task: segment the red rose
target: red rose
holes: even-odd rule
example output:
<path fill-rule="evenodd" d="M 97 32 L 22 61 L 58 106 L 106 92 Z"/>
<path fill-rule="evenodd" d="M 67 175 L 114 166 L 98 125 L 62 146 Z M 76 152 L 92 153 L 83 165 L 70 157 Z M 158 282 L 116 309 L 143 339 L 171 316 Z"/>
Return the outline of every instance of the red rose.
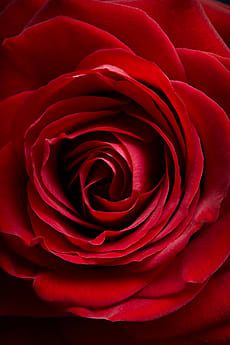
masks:
<path fill-rule="evenodd" d="M 128 1 L 64 0 L 3 1 L 0 19 L 0 80 L 1 145 L 0 156 L 0 259 L 2 292 L 0 298 L 4 299 L 0 311 L 2 316 L 62 316 L 60 323 L 65 330 L 68 315 L 109 320 L 97 321 L 73 318 L 73 328 L 85 322 L 88 329 L 95 333 L 95 327 L 109 334 L 123 334 L 122 341 L 138 342 L 183 343 L 191 334 L 191 345 L 205 339 L 215 344 L 222 339 L 230 339 L 227 323 L 230 316 L 230 252 L 229 213 L 230 153 L 229 97 L 230 83 L 229 62 L 230 52 L 227 46 L 229 35 L 229 7 L 211 1 L 141 0 Z M 130 321 L 112 324 L 108 321 Z"/>

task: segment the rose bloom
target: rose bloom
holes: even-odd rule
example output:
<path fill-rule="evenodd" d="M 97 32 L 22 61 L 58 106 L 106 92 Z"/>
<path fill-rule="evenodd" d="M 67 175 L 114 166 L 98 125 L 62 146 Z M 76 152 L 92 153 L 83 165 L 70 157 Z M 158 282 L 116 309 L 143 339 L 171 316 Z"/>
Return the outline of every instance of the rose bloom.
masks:
<path fill-rule="evenodd" d="M 2 318 L 0 336 L 4 344 L 52 344 L 56 345 L 111 344 L 230 344 L 230 217 L 229 213 L 230 151 L 229 99 L 230 83 L 229 63 L 230 13 L 228 5 L 209 0 L 118 0 L 108 1 L 86 0 L 2 0 L 0 18 L 0 127 L 1 131 L 0 144 L 0 314 Z"/>

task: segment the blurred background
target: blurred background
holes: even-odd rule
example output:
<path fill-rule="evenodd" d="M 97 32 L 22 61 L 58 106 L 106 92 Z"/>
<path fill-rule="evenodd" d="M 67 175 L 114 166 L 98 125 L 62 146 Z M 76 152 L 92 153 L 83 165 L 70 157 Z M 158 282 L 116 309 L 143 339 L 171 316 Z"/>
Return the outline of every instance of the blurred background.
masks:
<path fill-rule="evenodd" d="M 230 0 L 218 0 L 218 1 L 228 4 L 230 4 Z"/>

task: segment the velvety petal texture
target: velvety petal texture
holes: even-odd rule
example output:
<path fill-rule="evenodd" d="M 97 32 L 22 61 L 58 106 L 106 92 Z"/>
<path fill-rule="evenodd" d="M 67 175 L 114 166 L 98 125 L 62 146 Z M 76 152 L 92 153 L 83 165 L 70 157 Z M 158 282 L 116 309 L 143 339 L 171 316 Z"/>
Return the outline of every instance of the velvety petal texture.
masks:
<path fill-rule="evenodd" d="M 90 344 L 197 345 L 207 343 L 217 345 L 229 342 L 230 297 L 229 293 L 230 217 L 230 130 L 229 113 L 230 67 L 229 34 L 229 7 L 210 0 L 197 1 L 153 0 L 54 0 L 42 1 L 13 0 L 1 2 L 0 7 L 0 274 L 0 338 L 6 345 L 23 344 L 85 345 Z"/>
<path fill-rule="evenodd" d="M 225 5 L 224 3 L 211 0 L 202 0 L 201 2 L 206 13 L 211 22 L 219 34 L 223 39 L 228 46 L 229 46 L 230 42 L 230 31 L 229 24 L 230 12 L 229 7 L 227 4 L 227 0 Z"/>

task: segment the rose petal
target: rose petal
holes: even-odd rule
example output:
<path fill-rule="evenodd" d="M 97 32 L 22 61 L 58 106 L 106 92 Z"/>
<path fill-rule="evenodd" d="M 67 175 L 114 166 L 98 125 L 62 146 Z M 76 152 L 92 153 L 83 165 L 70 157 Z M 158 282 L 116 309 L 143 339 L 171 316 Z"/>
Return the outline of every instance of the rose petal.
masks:
<path fill-rule="evenodd" d="M 175 50 L 169 39 L 154 20 L 149 17 L 142 11 L 137 8 L 130 8 L 117 4 L 88 0 L 86 3 L 84 0 L 76 1 L 59 1 L 58 3 L 54 0 L 50 0 L 47 4 L 35 17 L 31 24 L 45 20 L 60 13 L 93 25 L 102 29 L 118 38 L 128 46 L 136 53 L 141 56 L 157 63 L 171 78 L 175 79 L 184 80 L 184 72 Z"/>
<path fill-rule="evenodd" d="M 209 326 L 211 329 L 216 325 L 223 325 L 225 321 L 229 322 L 230 312 L 230 302 L 229 298 L 230 278 L 229 270 L 226 271 L 220 272 L 215 275 L 214 276 L 195 299 L 179 310 L 174 313 L 153 322 L 139 323 L 140 324 L 135 323 L 135 330 L 129 327 L 128 323 L 125 327 L 134 336 L 143 338 L 159 340 L 166 337 L 173 337 L 185 335 L 195 334 L 196 332 L 204 330 L 203 334 L 205 337 L 205 332 Z M 219 334 L 219 335 L 221 339 L 221 334 Z M 214 344 L 220 344 L 214 342 Z"/>
<path fill-rule="evenodd" d="M 35 293 L 32 287 L 32 282 L 21 279 L 14 278 L 0 271 L 0 278 L 1 282 L 0 287 L 0 315 L 5 317 L 8 316 L 44 316 L 46 317 L 60 315 L 64 315 L 64 313 L 59 311 L 52 305 L 40 300 Z"/>
<path fill-rule="evenodd" d="M 26 210 L 27 201 L 26 194 L 26 174 L 24 170 L 23 163 L 17 159 L 16 155 L 15 155 L 11 144 L 9 144 L 0 150 L 0 188 L 1 192 L 0 197 L 0 232 L 10 234 L 19 237 L 28 244 L 33 240 L 34 236 L 32 232 L 30 222 Z"/>
<path fill-rule="evenodd" d="M 106 309 L 92 310 L 82 307 L 73 307 L 67 309 L 75 315 L 79 315 L 84 317 L 103 318 L 113 321 L 145 321 L 157 319 L 170 313 L 176 310 L 193 299 L 200 291 L 202 287 L 200 286 L 191 286 L 180 293 L 162 298 L 156 299 L 132 298 L 116 306 L 111 307 Z"/>
<path fill-rule="evenodd" d="M 209 0 L 201 0 L 201 2 L 205 11 L 211 22 L 212 23 L 219 34 L 223 39 L 228 46 L 229 46 L 230 42 L 230 27 L 229 29 L 230 14 L 229 7 L 226 0 L 226 4 L 224 4 L 220 2 Z"/>
<path fill-rule="evenodd" d="M 212 55 L 208 53 L 193 50 L 185 49 L 177 49 L 179 55 L 181 59 L 185 69 L 187 78 L 189 84 L 193 86 L 207 94 L 210 98 L 214 100 L 230 115 L 229 93 L 230 85 L 230 73 L 218 59 L 214 54 Z"/>
<path fill-rule="evenodd" d="M 0 93 L 1 97 L 6 97 L 20 91 L 37 88 L 45 84 L 51 80 L 63 74 L 74 70 L 82 58 L 95 50 L 103 48 L 121 48 L 128 49 L 125 45 L 109 33 L 82 22 L 66 17 L 57 17 L 45 22 L 41 23 L 27 29 L 18 36 L 11 38 L 5 40 L 1 48 L 0 69 L 1 82 Z M 52 42 L 52 49 L 50 49 L 50 42 Z M 39 41 L 39 45 L 34 43 Z"/>
<path fill-rule="evenodd" d="M 205 161 L 205 168 L 203 176 L 204 183 L 202 189 L 200 204 L 198 205 L 196 219 L 197 222 L 214 221 L 218 216 L 220 205 L 228 190 L 230 183 L 230 177 L 229 173 L 230 169 L 230 123 L 224 111 L 213 101 L 203 93 L 194 88 L 184 83 L 174 81 L 173 85 L 176 91 L 183 101 L 191 119 L 194 124 L 199 135 L 204 153 Z"/>
<path fill-rule="evenodd" d="M 15 1 L 11 1 L 5 9 L 0 14 L 0 40 L 10 36 L 12 36 L 21 32 L 29 21 L 35 14 L 44 4 L 46 0 L 32 0 L 34 1 L 26 0 L 17 0 Z"/>
<path fill-rule="evenodd" d="M 124 3 L 126 5 L 136 7 L 144 10 L 150 17 L 154 18 L 171 40 L 176 47 L 181 48 L 187 48 L 204 51 L 208 51 L 225 56 L 230 56 L 229 50 L 209 20 L 204 11 L 200 2 L 196 0 L 171 0 L 163 0 L 159 1 L 155 0 L 129 0 L 128 2 L 125 0 L 114 0 L 114 2 Z"/>
<path fill-rule="evenodd" d="M 0 148 L 5 145 L 10 141 L 11 141 L 13 126 L 13 121 L 18 111 L 21 107 L 27 98 L 27 92 L 24 92 L 8 98 L 2 101 L 0 101 L 0 115 L 1 129 L 0 144 Z"/>
<path fill-rule="evenodd" d="M 185 249 L 183 254 L 182 265 L 182 274 L 185 281 L 192 282 L 200 283 L 204 281 L 219 268 L 230 255 L 230 234 L 229 230 L 230 224 L 230 215 L 226 215 L 215 223 L 204 227 L 200 231 L 197 235 L 189 244 Z"/>
<path fill-rule="evenodd" d="M 151 279 L 148 274 L 130 274 L 127 272 L 120 272 L 111 268 L 107 269 L 85 269 L 84 270 L 78 269 L 74 272 L 70 274 L 47 272 L 37 276 L 34 282 L 34 287 L 37 293 L 41 298 L 51 302 L 53 301 L 65 304 L 72 307 L 77 306 L 83 306 L 91 308 L 102 308 L 113 304 L 118 303 L 132 295 L 142 288 Z"/>

